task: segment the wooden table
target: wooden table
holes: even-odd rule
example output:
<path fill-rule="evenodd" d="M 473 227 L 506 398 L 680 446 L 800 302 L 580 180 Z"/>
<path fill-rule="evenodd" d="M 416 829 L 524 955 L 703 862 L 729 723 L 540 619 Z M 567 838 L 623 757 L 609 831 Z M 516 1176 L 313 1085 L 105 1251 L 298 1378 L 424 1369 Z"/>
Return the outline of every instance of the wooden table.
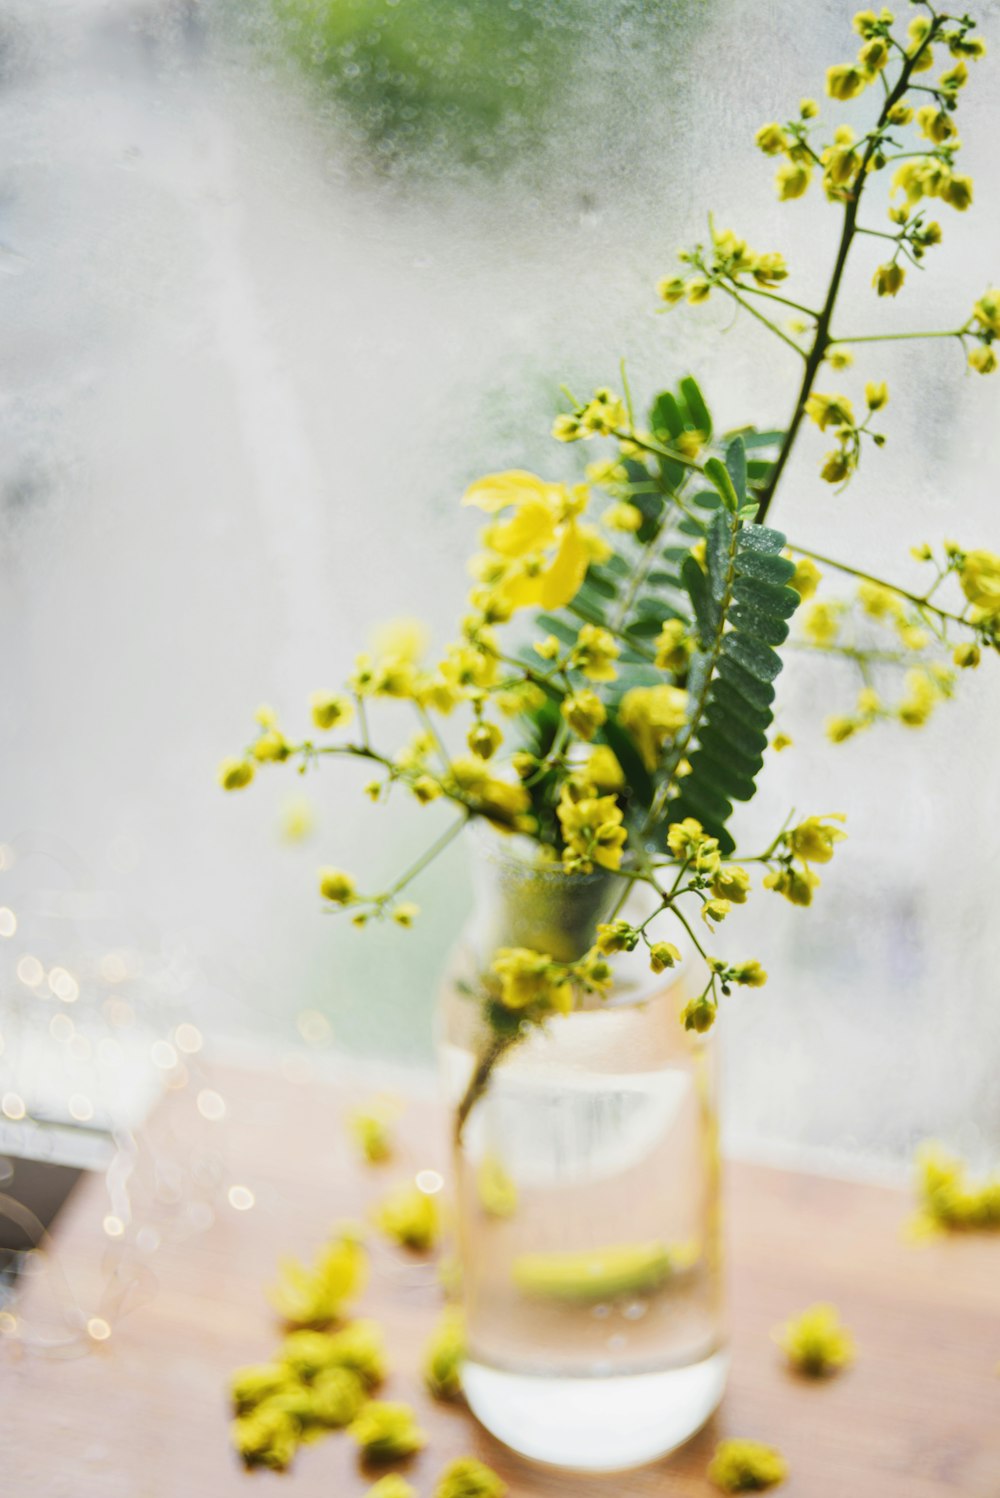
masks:
<path fill-rule="evenodd" d="M 657 1465 L 615 1477 L 585 1478 L 530 1466 L 500 1448 L 461 1410 L 438 1405 L 423 1395 L 418 1373 L 423 1342 L 438 1312 L 439 1292 L 429 1269 L 380 1245 L 361 1310 L 384 1323 L 396 1366 L 385 1395 L 414 1403 L 432 1440 L 407 1473 L 425 1496 L 447 1459 L 474 1452 L 503 1473 L 515 1498 L 653 1498 L 709 1498 L 705 1467 L 717 1439 L 734 1434 L 774 1443 L 791 1462 L 788 1498 L 999 1498 L 1000 1484 L 1000 1235 L 953 1237 L 913 1246 L 900 1233 L 912 1207 L 904 1195 L 884 1188 L 734 1163 L 727 1170 L 734 1362 L 729 1392 L 711 1425 L 684 1449 Z M 227 1181 L 249 1185 L 257 1200 L 251 1211 L 235 1211 L 222 1193 L 214 1225 L 184 1242 L 163 1246 L 150 1260 L 156 1295 L 116 1326 L 110 1339 L 84 1358 L 56 1361 L 7 1343 L 0 1371 L 2 1498 L 222 1498 L 287 1489 L 307 1498 L 360 1498 L 368 1486 L 348 1439 L 338 1434 L 300 1451 L 291 1475 L 243 1474 L 227 1444 L 226 1377 L 235 1366 L 268 1357 L 277 1335 L 262 1293 L 280 1254 L 310 1255 L 336 1220 L 357 1217 L 399 1177 L 443 1163 L 442 1121 L 430 1103 L 409 1103 L 405 1116 L 405 1152 L 390 1166 L 368 1171 L 354 1165 L 342 1125 L 349 1085 L 245 1072 L 215 1082 L 228 1101 L 227 1120 L 215 1129 Z M 817 1386 L 785 1372 L 769 1335 L 774 1325 L 817 1299 L 833 1300 L 857 1336 L 859 1360 L 845 1375 Z M 83 1304 L 92 1293 L 107 1240 L 100 1227 L 107 1205 L 101 1181 L 91 1180 L 72 1197 L 56 1229 L 61 1259 Z"/>

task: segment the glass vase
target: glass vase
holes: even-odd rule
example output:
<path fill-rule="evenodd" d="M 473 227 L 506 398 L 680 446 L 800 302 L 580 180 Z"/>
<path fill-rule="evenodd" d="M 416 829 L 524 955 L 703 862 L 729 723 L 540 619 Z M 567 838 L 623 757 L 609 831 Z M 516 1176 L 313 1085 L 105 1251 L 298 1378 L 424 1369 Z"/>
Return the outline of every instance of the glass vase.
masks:
<path fill-rule="evenodd" d="M 450 959 L 440 1010 L 441 1053 L 452 1124 L 459 1266 L 469 1350 L 462 1380 L 469 1405 L 482 1424 L 510 1447 L 536 1460 L 580 1470 L 614 1471 L 654 1460 L 683 1442 L 705 1422 L 722 1397 L 727 1368 L 721 1245 L 716 1060 L 713 1034 L 686 1033 L 678 1017 L 685 1003 L 705 986 L 704 964 L 694 953 L 660 977 L 651 973 L 645 947 L 615 957 L 616 985 L 606 999 L 586 998 L 572 1012 L 529 1027 L 500 1054 L 484 1016 L 483 975 L 497 946 L 529 946 L 568 962 L 585 952 L 626 888 L 621 876 L 600 870 L 584 877 L 539 864 L 534 846 L 500 836 L 476 849 L 476 908 Z M 646 913 L 627 903 L 620 915 L 636 920 Z"/>

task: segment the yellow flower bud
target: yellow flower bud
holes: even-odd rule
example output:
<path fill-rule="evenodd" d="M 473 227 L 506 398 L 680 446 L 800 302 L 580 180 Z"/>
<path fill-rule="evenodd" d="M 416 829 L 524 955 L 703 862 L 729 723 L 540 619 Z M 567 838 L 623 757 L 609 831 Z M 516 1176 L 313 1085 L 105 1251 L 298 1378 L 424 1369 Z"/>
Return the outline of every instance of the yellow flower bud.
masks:
<path fill-rule="evenodd" d="M 955 665 L 961 668 L 974 668 L 979 665 L 981 657 L 980 647 L 976 643 L 968 642 L 956 647 L 953 653 L 953 660 Z"/>
<path fill-rule="evenodd" d="M 750 959 L 731 967 L 731 976 L 733 981 L 742 986 L 757 987 L 763 986 L 767 980 L 767 973 L 757 959 Z"/>
<path fill-rule="evenodd" d="M 840 370 L 850 367 L 854 361 L 853 356 L 848 350 L 836 348 L 825 355 L 826 360 L 833 369 Z"/>
<path fill-rule="evenodd" d="M 853 467 L 851 459 L 846 452 L 839 450 L 828 452 L 820 471 L 821 478 L 830 483 L 839 483 L 849 478 Z"/>
<path fill-rule="evenodd" d="M 686 296 L 689 303 L 698 304 L 707 300 L 710 296 L 711 286 L 709 282 L 703 278 L 695 278 L 687 284 Z"/>
<path fill-rule="evenodd" d="M 848 836 L 843 830 L 831 823 L 846 820 L 842 814 L 835 814 L 824 820 L 816 816 L 808 818 L 787 833 L 787 841 L 791 850 L 805 862 L 827 863 L 832 858 L 835 844 Z"/>
<path fill-rule="evenodd" d="M 992 345 L 984 344 L 978 344 L 970 353 L 968 358 L 969 366 L 981 374 L 991 373 L 997 368 L 997 358 Z"/>
<path fill-rule="evenodd" d="M 382 1462 L 399 1460 L 422 1448 L 426 1444 L 427 1436 L 418 1426 L 412 1409 L 405 1404 L 371 1400 L 361 1411 L 347 1431 L 357 1443 L 366 1459 L 373 1462 Z"/>
<path fill-rule="evenodd" d="M 309 697 L 312 719 L 316 727 L 322 730 L 327 730 L 339 724 L 346 724 L 351 720 L 354 711 L 353 704 L 345 695 L 330 691 L 316 691 Z"/>
<path fill-rule="evenodd" d="M 834 1307 L 826 1304 L 813 1305 L 774 1332 L 775 1338 L 784 1352 L 792 1368 L 808 1377 L 818 1378 L 835 1373 L 852 1362 L 854 1357 L 854 1344 L 850 1333 L 844 1328 Z"/>
<path fill-rule="evenodd" d="M 225 790 L 230 791 L 243 788 L 250 784 L 254 775 L 254 765 L 248 761 L 232 758 L 222 760 L 217 773 L 217 779 L 220 786 Z"/>
<path fill-rule="evenodd" d="M 354 898 L 356 893 L 356 885 L 354 879 L 342 870 L 328 866 L 319 869 L 319 889 L 323 898 L 339 905 L 349 904 Z"/>
<path fill-rule="evenodd" d="M 812 172 L 811 168 L 806 162 L 789 162 L 782 165 L 776 173 L 775 180 L 779 199 L 783 201 L 796 199 L 804 195 L 810 184 Z"/>
<path fill-rule="evenodd" d="M 710 1029 L 714 1022 L 716 1014 L 716 1005 L 705 993 L 687 1003 L 681 1015 L 681 1020 L 684 1030 L 705 1033 Z"/>
<path fill-rule="evenodd" d="M 671 968 L 681 961 L 681 954 L 676 946 L 668 942 L 657 942 L 650 946 L 649 953 L 651 970 L 658 974 L 669 968 Z"/>
<path fill-rule="evenodd" d="M 258 762 L 281 762 L 288 758 L 291 753 L 291 748 L 278 728 L 273 728 L 262 733 L 252 744 L 250 752 Z"/>
<path fill-rule="evenodd" d="M 502 731 L 494 724 L 481 721 L 473 724 L 467 736 L 467 743 L 472 753 L 484 760 L 490 759 L 499 747 L 503 740 Z"/>
<path fill-rule="evenodd" d="M 756 134 L 755 141 L 758 147 L 767 155 L 775 155 L 783 153 L 788 147 L 790 143 L 789 137 L 779 124 L 773 122 L 760 127 Z"/>
<path fill-rule="evenodd" d="M 827 719 L 825 726 L 827 737 L 834 743 L 842 743 L 854 735 L 859 725 L 852 719 L 845 717 L 832 717 Z"/>
<path fill-rule="evenodd" d="M 942 186 L 940 195 L 943 200 L 958 211 L 966 211 L 973 201 L 973 182 L 970 176 L 952 176 L 946 180 Z"/>
<path fill-rule="evenodd" d="M 394 906 L 392 910 L 392 918 L 395 923 L 402 927 L 407 929 L 411 927 L 420 910 L 418 905 L 412 902 L 403 902 Z"/>
<path fill-rule="evenodd" d="M 803 602 L 813 597 L 822 578 L 822 574 L 819 568 L 811 558 L 803 557 L 796 564 L 795 571 L 788 585 L 798 593 Z"/>
<path fill-rule="evenodd" d="M 830 97 L 843 101 L 851 100 L 861 93 L 869 80 L 863 68 L 853 64 L 831 66 L 826 72 L 826 92 Z"/>
<path fill-rule="evenodd" d="M 597 694 L 587 688 L 563 698 L 560 709 L 561 714 L 570 727 L 579 737 L 589 741 L 605 721 L 607 716 L 606 708 Z"/>
<path fill-rule="evenodd" d="M 886 383 L 867 382 L 865 386 L 865 397 L 868 408 L 872 411 L 879 410 L 887 404 L 889 397 L 888 388 Z"/>
<path fill-rule="evenodd" d="M 880 265 L 877 269 L 872 283 L 880 297 L 888 295 L 894 297 L 905 282 L 905 269 L 896 261 Z"/>
<path fill-rule="evenodd" d="M 808 120 L 816 118 L 818 116 L 820 108 L 818 103 L 815 99 L 809 98 L 803 98 L 800 102 L 800 114 L 803 119 Z"/>
<path fill-rule="evenodd" d="M 742 904 L 746 902 L 751 883 L 749 874 L 741 867 L 730 865 L 723 865 L 713 880 L 712 887 L 713 894 L 725 902 L 733 904 Z"/>
<path fill-rule="evenodd" d="M 789 747 L 793 746 L 794 740 L 786 732 L 780 731 L 774 735 L 771 744 L 772 749 L 776 752 L 781 752 Z"/>
<path fill-rule="evenodd" d="M 421 1191 L 417 1185 L 406 1183 L 390 1192 L 381 1202 L 374 1213 L 375 1223 L 383 1233 L 401 1246 L 419 1252 L 430 1250 L 437 1242 L 441 1227 L 441 1215 L 437 1197 Z"/>
<path fill-rule="evenodd" d="M 887 118 L 890 123 L 901 126 L 909 124 L 913 120 L 914 112 L 912 108 L 900 100 L 890 110 Z"/>
<path fill-rule="evenodd" d="M 440 1476 L 434 1494 L 434 1498 L 504 1498 L 508 1490 L 505 1482 L 490 1468 L 474 1457 L 464 1457 L 451 1462 Z"/>
<path fill-rule="evenodd" d="M 619 502 L 606 509 L 601 517 L 604 524 L 610 529 L 624 533 L 634 533 L 640 528 L 643 522 L 642 512 L 634 505 L 626 502 Z"/>
<path fill-rule="evenodd" d="M 662 279 L 657 283 L 656 290 L 658 297 L 669 305 L 673 305 L 685 298 L 687 286 L 687 282 L 683 277 L 673 276 Z"/>

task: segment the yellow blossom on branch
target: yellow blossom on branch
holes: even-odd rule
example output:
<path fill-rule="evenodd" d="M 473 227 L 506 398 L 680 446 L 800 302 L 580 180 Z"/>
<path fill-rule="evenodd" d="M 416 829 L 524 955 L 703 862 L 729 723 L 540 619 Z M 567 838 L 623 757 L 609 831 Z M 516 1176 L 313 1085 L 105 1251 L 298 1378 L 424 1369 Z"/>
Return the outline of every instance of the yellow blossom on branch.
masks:
<path fill-rule="evenodd" d="M 719 1443 L 706 1473 L 711 1481 L 725 1493 L 740 1493 L 761 1491 L 782 1483 L 788 1475 L 788 1464 L 777 1449 L 758 1442 L 730 1438 Z"/>

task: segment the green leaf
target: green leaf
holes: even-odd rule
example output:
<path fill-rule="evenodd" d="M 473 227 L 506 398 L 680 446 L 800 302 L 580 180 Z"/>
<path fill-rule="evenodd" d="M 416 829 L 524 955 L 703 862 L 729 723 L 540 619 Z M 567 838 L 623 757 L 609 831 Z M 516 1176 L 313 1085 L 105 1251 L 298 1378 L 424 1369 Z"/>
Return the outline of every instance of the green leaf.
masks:
<path fill-rule="evenodd" d="M 745 448 L 749 450 L 761 447 L 779 446 L 786 434 L 782 431 L 771 430 L 767 431 L 756 431 L 752 429 L 747 429 L 739 433 Z"/>
<path fill-rule="evenodd" d="M 632 796 L 644 807 L 651 803 L 654 793 L 653 782 L 628 734 L 613 716 L 609 716 L 602 728 L 602 736 L 617 757 Z"/>
<path fill-rule="evenodd" d="M 745 575 L 737 576 L 733 584 L 733 593 L 737 601 L 771 614 L 780 619 L 790 618 L 800 603 L 800 595 L 792 589 L 784 586 L 777 586 Z"/>
<path fill-rule="evenodd" d="M 679 405 L 675 397 L 669 392 L 662 392 L 655 399 L 650 412 L 650 426 L 655 436 L 671 440 L 676 439 L 684 429 L 684 419 Z"/>
<path fill-rule="evenodd" d="M 705 474 L 713 484 L 719 493 L 725 506 L 730 512 L 735 513 L 739 507 L 740 499 L 735 490 L 730 473 L 724 463 L 716 457 L 710 457 L 704 465 Z"/>
<path fill-rule="evenodd" d="M 536 616 L 535 622 L 541 631 L 550 633 L 564 644 L 573 646 L 577 641 L 578 629 L 560 617 L 542 612 Z M 534 662 L 537 666 L 537 655 Z"/>
<path fill-rule="evenodd" d="M 720 626 L 719 613 L 709 591 L 708 578 L 694 558 L 688 555 L 682 567 L 682 580 L 690 598 L 702 643 L 704 648 Z"/>
<path fill-rule="evenodd" d="M 740 503 L 745 502 L 747 497 L 747 468 L 745 448 L 741 437 L 736 437 L 729 445 L 726 451 L 725 464 L 731 479 L 734 490 Z"/>
<path fill-rule="evenodd" d="M 692 376 L 687 376 L 680 381 L 679 386 L 695 429 L 703 434 L 707 440 L 712 436 L 712 419 L 699 386 Z"/>
<path fill-rule="evenodd" d="M 794 574 L 796 565 L 782 556 L 771 553 L 748 550 L 741 545 L 736 560 L 736 572 L 741 575 L 780 585 L 786 583 Z"/>
<path fill-rule="evenodd" d="M 780 659 L 770 647 L 757 640 L 732 630 L 724 638 L 722 644 L 722 654 L 733 660 L 756 678 L 759 683 L 771 683 L 780 672 L 782 664 Z"/>

